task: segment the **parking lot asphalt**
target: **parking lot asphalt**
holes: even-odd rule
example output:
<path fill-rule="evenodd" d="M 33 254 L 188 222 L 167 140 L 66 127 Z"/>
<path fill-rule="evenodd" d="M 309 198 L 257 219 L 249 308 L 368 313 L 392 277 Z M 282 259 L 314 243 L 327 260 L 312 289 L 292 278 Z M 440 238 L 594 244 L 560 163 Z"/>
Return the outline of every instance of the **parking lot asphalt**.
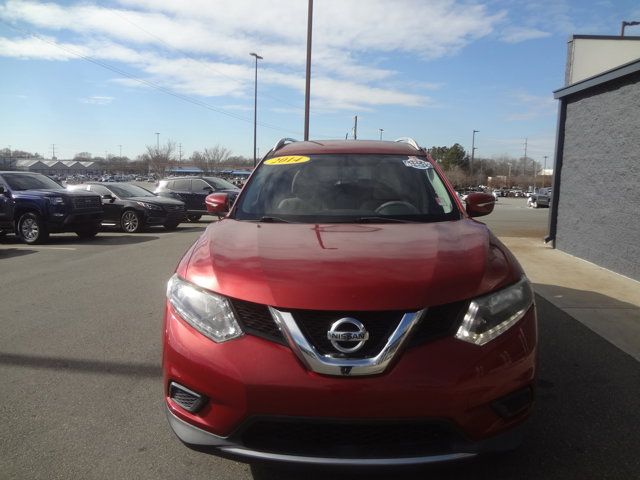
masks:
<path fill-rule="evenodd" d="M 82 241 L 73 235 L 55 235 L 47 246 L 26 246 L 11 237 L 0 238 L 0 326 L 0 377 L 3 381 L 0 405 L 0 478 L 17 479 L 191 478 L 241 479 L 253 477 L 248 465 L 193 452 L 183 447 L 173 435 L 164 417 L 160 366 L 162 313 L 165 285 L 181 255 L 207 225 L 203 223 L 182 225 L 178 231 L 153 230 L 145 234 L 102 233 L 92 241 Z M 535 410 L 524 445 L 514 453 L 461 465 L 394 471 L 343 471 L 254 469 L 255 478 L 479 478 L 506 479 L 638 478 L 640 460 L 632 451 L 640 441 L 640 367 L 635 360 L 541 297 L 537 297 L 540 320 L 540 377 Z M 508 230 L 524 232 L 534 223 L 544 226 L 546 210 L 534 210 L 501 202 L 487 222 L 499 236 Z"/>

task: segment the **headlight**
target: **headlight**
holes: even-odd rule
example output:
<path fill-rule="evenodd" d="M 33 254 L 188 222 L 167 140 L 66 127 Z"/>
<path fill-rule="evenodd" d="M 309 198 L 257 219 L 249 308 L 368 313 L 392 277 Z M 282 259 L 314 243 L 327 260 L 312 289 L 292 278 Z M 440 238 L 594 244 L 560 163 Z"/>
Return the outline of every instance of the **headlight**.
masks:
<path fill-rule="evenodd" d="M 162 207 L 161 207 L 157 205 L 145 202 L 139 201 L 136 202 L 136 203 L 141 206 L 147 209 L 154 210 L 162 210 Z"/>
<path fill-rule="evenodd" d="M 64 203 L 64 198 L 62 197 L 48 197 L 49 201 L 52 205 L 63 205 Z"/>
<path fill-rule="evenodd" d="M 202 289 L 182 280 L 175 274 L 168 282 L 167 291 L 167 299 L 183 319 L 202 334 L 219 343 L 241 336 L 243 332 L 236 320 L 228 300 L 224 297 Z"/>
<path fill-rule="evenodd" d="M 502 290 L 476 299 L 471 302 L 461 325 L 456 334 L 456 338 L 479 345 L 483 345 L 502 334 L 522 318 L 533 303 L 533 293 L 527 278 L 523 277 L 519 282 Z"/>

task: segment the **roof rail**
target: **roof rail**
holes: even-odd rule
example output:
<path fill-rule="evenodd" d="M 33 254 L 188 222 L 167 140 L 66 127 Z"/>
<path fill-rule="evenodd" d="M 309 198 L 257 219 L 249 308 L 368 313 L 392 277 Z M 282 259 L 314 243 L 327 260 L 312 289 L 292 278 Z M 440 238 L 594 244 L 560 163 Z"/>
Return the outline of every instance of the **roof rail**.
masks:
<path fill-rule="evenodd" d="M 298 142 L 297 141 L 296 139 L 286 137 L 279 140 L 270 151 L 274 152 L 285 146 L 288 143 Z"/>
<path fill-rule="evenodd" d="M 420 151 L 421 147 L 419 146 L 415 140 L 409 137 L 403 137 L 396 139 L 395 142 L 406 143 L 410 145 L 415 148 L 415 149 Z"/>

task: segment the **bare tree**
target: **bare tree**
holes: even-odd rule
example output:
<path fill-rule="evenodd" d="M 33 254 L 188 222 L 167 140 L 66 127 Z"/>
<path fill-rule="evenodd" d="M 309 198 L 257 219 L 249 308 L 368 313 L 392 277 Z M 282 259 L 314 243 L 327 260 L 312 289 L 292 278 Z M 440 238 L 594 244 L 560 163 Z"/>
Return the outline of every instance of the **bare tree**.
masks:
<path fill-rule="evenodd" d="M 214 169 L 218 168 L 222 162 L 223 162 L 230 156 L 231 152 L 229 149 L 217 145 L 211 148 L 205 148 L 203 153 L 206 163 L 207 167 L 206 171 L 210 172 Z"/>
<path fill-rule="evenodd" d="M 175 142 L 169 140 L 163 145 L 158 147 L 146 145 L 147 151 L 143 156 L 143 160 L 148 161 L 149 171 L 151 172 L 163 174 L 168 167 L 176 161 L 175 154 L 176 146 Z"/>

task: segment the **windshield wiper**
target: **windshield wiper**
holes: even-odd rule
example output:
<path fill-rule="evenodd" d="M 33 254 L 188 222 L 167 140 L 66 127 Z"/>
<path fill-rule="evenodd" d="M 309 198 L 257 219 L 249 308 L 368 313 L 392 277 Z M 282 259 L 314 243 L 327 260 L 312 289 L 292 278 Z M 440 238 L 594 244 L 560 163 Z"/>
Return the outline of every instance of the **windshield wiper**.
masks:
<path fill-rule="evenodd" d="M 387 217 L 381 217 L 371 216 L 369 217 L 361 217 L 354 219 L 354 223 L 421 223 L 415 221 L 395 218 Z"/>
<path fill-rule="evenodd" d="M 290 223 L 290 222 L 286 220 L 279 217 L 267 216 L 262 216 L 259 220 L 260 222 L 269 223 Z"/>

